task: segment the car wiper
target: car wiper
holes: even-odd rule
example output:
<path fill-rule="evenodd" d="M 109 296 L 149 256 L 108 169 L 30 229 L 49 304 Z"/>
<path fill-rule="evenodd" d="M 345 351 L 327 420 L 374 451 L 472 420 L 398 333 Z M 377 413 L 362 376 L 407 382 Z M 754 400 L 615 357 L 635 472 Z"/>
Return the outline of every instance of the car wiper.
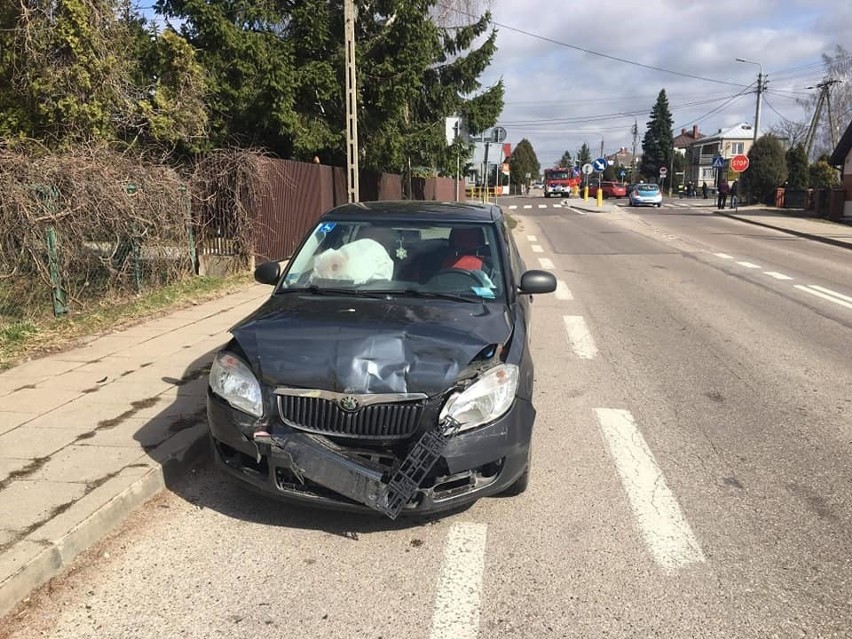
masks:
<path fill-rule="evenodd" d="M 335 288 L 319 287 L 315 285 L 304 287 L 279 289 L 275 294 L 292 293 L 308 293 L 316 295 L 332 295 L 341 296 L 364 297 L 374 297 L 379 294 L 374 291 L 361 289 Z"/>
<path fill-rule="evenodd" d="M 417 297 L 435 299 L 442 299 L 472 303 L 476 303 L 482 300 L 479 298 L 473 298 L 455 294 L 439 292 L 427 291 L 409 288 L 400 290 L 396 289 L 377 291 L 370 291 L 380 293 L 383 295 L 389 295 Z"/>

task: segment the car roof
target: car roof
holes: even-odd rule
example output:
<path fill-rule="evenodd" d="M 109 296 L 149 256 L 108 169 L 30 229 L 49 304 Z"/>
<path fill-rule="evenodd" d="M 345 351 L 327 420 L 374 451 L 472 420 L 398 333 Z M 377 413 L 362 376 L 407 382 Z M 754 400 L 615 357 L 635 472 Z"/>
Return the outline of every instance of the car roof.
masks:
<path fill-rule="evenodd" d="M 448 202 L 402 200 L 404 201 L 378 201 L 351 203 L 335 207 L 324 214 L 321 219 L 349 220 L 411 220 L 418 218 L 423 221 L 493 222 L 504 218 L 501 209 L 496 205 L 459 202 Z"/>

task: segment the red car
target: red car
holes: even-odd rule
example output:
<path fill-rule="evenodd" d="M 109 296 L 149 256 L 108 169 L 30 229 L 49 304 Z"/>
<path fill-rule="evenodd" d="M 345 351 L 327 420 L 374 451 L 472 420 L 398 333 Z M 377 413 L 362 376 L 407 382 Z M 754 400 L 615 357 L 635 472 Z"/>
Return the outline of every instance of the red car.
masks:
<path fill-rule="evenodd" d="M 603 181 L 600 187 L 603 193 L 603 198 L 615 197 L 615 198 L 627 196 L 627 189 L 625 185 L 610 181 Z M 589 196 L 593 197 L 597 197 L 598 184 L 594 182 L 589 185 Z"/>

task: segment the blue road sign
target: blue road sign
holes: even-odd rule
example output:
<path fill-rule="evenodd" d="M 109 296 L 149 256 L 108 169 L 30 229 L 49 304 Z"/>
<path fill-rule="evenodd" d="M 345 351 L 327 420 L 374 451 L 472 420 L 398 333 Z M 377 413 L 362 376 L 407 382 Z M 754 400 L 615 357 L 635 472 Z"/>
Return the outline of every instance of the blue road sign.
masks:
<path fill-rule="evenodd" d="M 607 162 L 605 158 L 599 158 L 594 160 L 592 164 L 595 171 L 601 172 L 605 170 L 607 166 Z"/>
<path fill-rule="evenodd" d="M 712 167 L 715 168 L 723 168 L 726 166 L 726 162 L 724 158 L 721 156 L 715 156 L 713 160 Z"/>
<path fill-rule="evenodd" d="M 622 168 L 619 172 L 619 176 L 624 177 L 627 173 L 626 169 Z"/>

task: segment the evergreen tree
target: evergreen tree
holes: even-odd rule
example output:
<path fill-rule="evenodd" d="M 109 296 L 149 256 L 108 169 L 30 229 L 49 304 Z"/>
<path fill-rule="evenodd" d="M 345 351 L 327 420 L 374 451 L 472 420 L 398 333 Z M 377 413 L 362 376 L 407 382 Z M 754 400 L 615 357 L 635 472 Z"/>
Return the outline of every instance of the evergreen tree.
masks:
<path fill-rule="evenodd" d="M 581 167 L 585 164 L 592 162 L 592 158 L 589 146 L 584 142 L 579 150 L 578 149 L 577 159 Z"/>
<path fill-rule="evenodd" d="M 574 167 L 574 160 L 570 151 L 566 150 L 563 154 L 558 163 L 557 167 Z"/>
<path fill-rule="evenodd" d="M 750 163 L 748 170 L 743 173 L 741 182 L 742 190 L 758 202 L 770 203 L 774 200 L 774 190 L 783 184 L 787 176 L 787 170 L 784 150 L 778 138 L 771 133 L 758 138 L 751 148 L 748 154 Z"/>
<path fill-rule="evenodd" d="M 837 169 L 831 166 L 825 157 L 824 157 L 809 167 L 809 182 L 812 188 L 816 189 L 825 188 L 830 188 L 838 186 L 840 182 Z"/>
<path fill-rule="evenodd" d="M 788 150 L 786 154 L 787 177 L 788 187 L 791 189 L 806 189 L 809 183 L 809 177 L 807 157 L 803 145 L 795 145 Z"/>
<path fill-rule="evenodd" d="M 518 186 L 522 184 L 529 187 L 530 181 L 538 178 L 541 167 L 539 161 L 531 144 L 525 137 L 516 146 L 509 161 L 510 165 L 510 177 L 514 192 L 519 192 Z M 530 177 L 525 177 L 528 172 Z"/>
<path fill-rule="evenodd" d="M 657 176 L 661 167 L 670 167 L 673 150 L 673 140 L 672 131 L 673 121 L 666 94 L 663 88 L 658 95 L 657 100 L 650 113 L 650 117 L 642 143 L 642 160 L 640 168 L 642 175 Z"/>

